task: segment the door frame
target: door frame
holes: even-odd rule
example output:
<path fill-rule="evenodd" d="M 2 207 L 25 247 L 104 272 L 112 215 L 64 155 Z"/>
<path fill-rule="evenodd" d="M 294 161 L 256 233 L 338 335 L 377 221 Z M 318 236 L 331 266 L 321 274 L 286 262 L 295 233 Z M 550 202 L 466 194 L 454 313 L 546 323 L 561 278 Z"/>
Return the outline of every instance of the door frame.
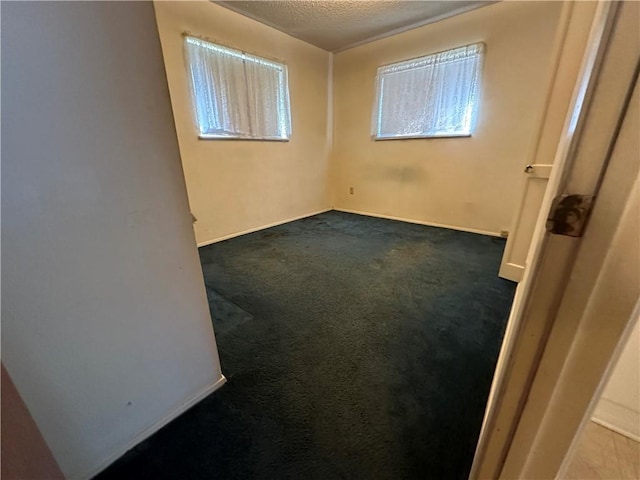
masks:
<path fill-rule="evenodd" d="M 640 301 L 638 301 L 629 321 L 622 334 L 600 381 L 591 399 L 575 435 L 559 468 L 556 478 L 560 479 L 564 478 L 566 471 L 569 466 L 575 452 L 579 447 L 584 429 L 591 420 L 598 404 L 622 353 L 637 323 L 640 322 Z"/>
<path fill-rule="evenodd" d="M 620 39 L 625 33 L 637 27 L 637 11 L 621 15 L 619 10 L 639 8 L 633 2 L 617 3 L 602 2 L 598 5 L 593 21 L 579 79 L 574 91 L 572 104 L 555 157 L 554 168 L 545 195 L 528 255 L 523 280 L 518 286 L 499 358 L 472 468 L 469 478 L 532 478 L 542 472 L 555 476 L 579 427 L 574 423 L 564 429 L 563 442 L 554 442 L 548 424 L 539 423 L 553 416 L 552 405 L 547 402 L 571 379 L 560 375 L 558 366 L 570 361 L 571 350 L 577 340 L 570 336 L 562 337 L 558 328 L 570 313 L 560 309 L 568 302 L 569 287 L 582 290 L 583 298 L 573 300 L 574 311 L 586 312 L 589 296 L 583 294 L 595 292 L 596 284 L 588 285 L 587 278 L 573 276 L 585 260 L 578 251 L 585 249 L 581 238 L 550 235 L 545 232 L 546 216 L 557 193 L 589 193 L 574 189 L 590 185 L 602 186 L 601 170 L 607 167 L 607 160 L 597 148 L 590 153 L 580 150 L 582 144 L 592 140 L 585 132 L 594 133 L 591 125 L 601 123 L 597 141 L 606 146 L 616 139 L 619 131 L 615 125 L 606 125 L 606 118 L 594 102 L 594 95 L 606 96 L 613 83 L 604 84 L 605 70 L 617 68 L 613 62 L 626 47 L 626 56 L 632 59 L 631 69 L 636 77 L 637 44 L 628 49 Z M 594 252 L 604 257 L 614 241 L 610 227 L 594 216 L 587 229 Z M 619 78 L 615 89 L 618 99 L 612 103 L 620 116 L 629 100 L 629 79 Z M 595 387 L 581 392 L 591 400 L 604 370 L 614 354 L 615 344 L 600 356 Z M 618 198 L 597 198 L 619 219 L 628 199 L 618 194 Z M 620 312 L 610 321 L 616 325 L 617 342 L 623 334 L 624 326 L 629 323 L 630 311 Z M 582 420 L 589 407 L 582 402 L 574 414 Z M 552 452 L 545 445 L 545 441 L 556 446 Z M 556 411 L 563 401 L 556 397 Z M 598 338 L 589 337 L 591 342 L 597 342 Z"/>

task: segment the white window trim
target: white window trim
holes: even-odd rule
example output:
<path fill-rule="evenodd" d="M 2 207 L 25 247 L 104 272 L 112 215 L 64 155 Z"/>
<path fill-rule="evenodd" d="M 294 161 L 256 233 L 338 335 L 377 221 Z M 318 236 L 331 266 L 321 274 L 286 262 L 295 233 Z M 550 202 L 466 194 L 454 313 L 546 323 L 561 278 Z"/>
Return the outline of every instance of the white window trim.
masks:
<path fill-rule="evenodd" d="M 255 136 L 243 136 L 238 134 L 234 135 L 226 135 L 204 134 L 198 134 L 198 140 L 208 141 L 211 140 L 243 141 L 258 141 L 281 142 L 289 142 L 291 138 L 287 137 L 277 137 Z"/>
<path fill-rule="evenodd" d="M 458 138 L 469 138 L 473 136 L 473 133 L 443 133 L 441 134 L 410 135 L 392 135 L 380 136 L 372 135 L 372 139 L 375 141 L 404 140 L 423 139 Z"/>

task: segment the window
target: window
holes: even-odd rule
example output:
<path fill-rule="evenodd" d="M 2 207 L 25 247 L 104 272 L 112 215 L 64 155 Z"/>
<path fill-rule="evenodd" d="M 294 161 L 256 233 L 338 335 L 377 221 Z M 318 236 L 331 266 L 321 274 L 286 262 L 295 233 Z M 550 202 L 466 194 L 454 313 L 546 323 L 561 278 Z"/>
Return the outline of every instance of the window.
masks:
<path fill-rule="evenodd" d="M 372 124 L 372 134 L 375 139 L 390 139 L 457 136 L 470 136 L 473 129 L 478 104 L 480 79 L 484 47 L 483 43 L 477 43 L 415 59 L 380 67 L 377 73 L 377 92 Z"/>
<path fill-rule="evenodd" d="M 228 138 L 278 140 L 288 140 L 291 133 L 288 83 L 286 65 L 198 39 L 190 36 L 185 36 L 185 48 L 196 120 L 199 130 L 200 138 Z"/>

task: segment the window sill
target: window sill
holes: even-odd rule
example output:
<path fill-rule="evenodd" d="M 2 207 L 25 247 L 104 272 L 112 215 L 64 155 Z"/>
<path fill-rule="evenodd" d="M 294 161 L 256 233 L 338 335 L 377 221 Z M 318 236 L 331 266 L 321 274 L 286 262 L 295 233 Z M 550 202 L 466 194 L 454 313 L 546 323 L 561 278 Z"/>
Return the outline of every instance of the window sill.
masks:
<path fill-rule="evenodd" d="M 427 135 L 403 136 L 398 136 L 380 137 L 372 136 L 372 140 L 377 141 L 400 140 L 430 139 L 449 138 L 469 138 L 473 136 L 469 132 L 464 134 L 449 134 Z"/>
<path fill-rule="evenodd" d="M 250 141 L 256 141 L 279 142 L 289 142 L 290 139 L 286 138 L 274 137 L 239 137 L 227 136 L 205 135 L 198 135 L 198 140 L 221 140 Z"/>

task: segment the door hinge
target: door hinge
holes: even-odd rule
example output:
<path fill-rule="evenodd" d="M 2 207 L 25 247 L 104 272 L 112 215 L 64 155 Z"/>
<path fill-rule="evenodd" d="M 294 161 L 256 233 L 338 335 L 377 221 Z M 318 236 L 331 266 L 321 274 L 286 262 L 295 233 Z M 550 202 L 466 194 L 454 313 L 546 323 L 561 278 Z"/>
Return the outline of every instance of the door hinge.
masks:
<path fill-rule="evenodd" d="M 563 194 L 554 198 L 550 212 L 546 224 L 546 230 L 551 233 L 561 235 L 576 237 L 582 237 L 586 224 L 592 209 L 594 197 L 591 195 Z"/>

